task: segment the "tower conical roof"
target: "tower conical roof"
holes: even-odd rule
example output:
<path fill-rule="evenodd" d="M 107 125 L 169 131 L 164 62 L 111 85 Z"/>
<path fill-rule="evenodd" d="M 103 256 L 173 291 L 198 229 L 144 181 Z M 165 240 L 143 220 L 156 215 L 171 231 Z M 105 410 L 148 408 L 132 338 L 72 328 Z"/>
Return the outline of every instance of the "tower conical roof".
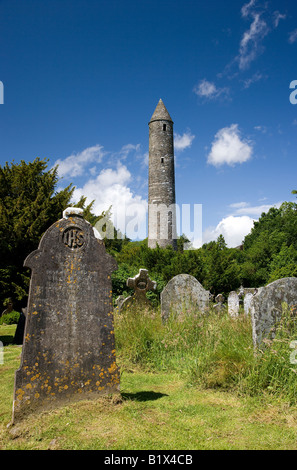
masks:
<path fill-rule="evenodd" d="M 150 122 L 158 120 L 165 120 L 173 122 L 162 100 L 163 99 L 160 99 L 156 108 L 151 118 Z"/>

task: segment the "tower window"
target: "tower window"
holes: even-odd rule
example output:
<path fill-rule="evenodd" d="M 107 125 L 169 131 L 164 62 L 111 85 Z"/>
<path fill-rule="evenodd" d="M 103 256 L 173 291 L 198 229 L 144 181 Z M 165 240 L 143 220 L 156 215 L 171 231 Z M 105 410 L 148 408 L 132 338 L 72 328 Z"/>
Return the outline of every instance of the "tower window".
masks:
<path fill-rule="evenodd" d="M 165 163 L 164 162 L 164 157 L 161 157 L 161 164 Z"/>
<path fill-rule="evenodd" d="M 166 131 L 166 124 L 163 124 L 163 131 Z"/>

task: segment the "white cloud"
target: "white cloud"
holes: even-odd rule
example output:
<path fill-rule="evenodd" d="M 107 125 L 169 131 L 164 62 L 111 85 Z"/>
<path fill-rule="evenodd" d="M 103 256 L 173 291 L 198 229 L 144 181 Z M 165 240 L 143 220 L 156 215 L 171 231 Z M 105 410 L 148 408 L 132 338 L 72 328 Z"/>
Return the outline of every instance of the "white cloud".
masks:
<path fill-rule="evenodd" d="M 223 235 L 226 243 L 229 248 L 233 248 L 239 246 L 243 241 L 246 235 L 248 235 L 253 227 L 254 221 L 251 217 L 245 216 L 236 217 L 234 216 L 229 216 L 222 219 L 219 223 L 215 228 L 209 228 L 204 231 L 203 236 L 203 244 L 217 239 L 219 235 Z"/>
<path fill-rule="evenodd" d="M 140 151 L 141 145 L 139 144 L 127 144 L 123 146 L 120 151 L 115 153 L 114 156 L 116 156 L 116 158 L 126 159 L 130 152 L 131 153 L 133 151 L 138 152 Z"/>
<path fill-rule="evenodd" d="M 187 148 L 191 147 L 192 143 L 193 139 L 194 141 L 195 136 L 190 133 L 190 131 L 187 131 L 182 135 L 175 133 L 174 136 L 174 147 L 176 151 L 182 151 L 186 149 Z"/>
<path fill-rule="evenodd" d="M 203 79 L 195 88 L 194 91 L 195 91 L 197 95 L 205 97 L 212 97 L 217 94 L 217 90 L 215 85 L 213 83 L 206 81 L 208 80 Z"/>
<path fill-rule="evenodd" d="M 293 30 L 293 31 L 289 33 L 289 38 L 288 40 L 290 44 L 292 44 L 296 42 L 297 42 L 297 29 Z"/>
<path fill-rule="evenodd" d="M 251 206 L 249 203 L 245 202 L 242 202 L 238 203 L 234 203 L 229 206 L 231 209 L 235 209 L 232 211 L 232 215 L 251 216 L 258 218 L 262 215 L 263 212 L 267 213 L 268 212 L 270 208 L 274 207 L 278 208 L 281 206 L 282 202 L 278 202 L 275 204 L 263 204 L 256 206 Z"/>
<path fill-rule="evenodd" d="M 146 237 L 146 221 L 147 201 L 140 196 L 133 193 L 129 186 L 132 181 L 132 176 L 127 167 L 119 162 L 116 169 L 107 168 L 102 170 L 97 177 L 88 181 L 80 188 L 74 189 L 73 200 L 78 201 L 82 195 L 87 197 L 87 204 L 94 200 L 93 212 L 98 215 L 105 211 L 111 206 L 112 218 L 115 225 L 122 233 L 126 233 L 129 221 L 135 212 L 135 226 L 134 233 L 130 223 L 130 232 L 126 235 L 131 238 L 138 238 L 142 239 Z"/>
<path fill-rule="evenodd" d="M 263 20 L 260 13 L 252 13 L 253 19 L 249 29 L 245 32 L 240 43 L 239 56 L 238 55 L 239 66 L 240 70 L 245 70 L 249 67 L 251 62 L 257 58 L 259 54 L 263 53 L 263 47 L 261 46 L 261 42 L 268 33 L 269 31 L 266 21 Z"/>
<path fill-rule="evenodd" d="M 244 72 L 249 68 L 251 63 L 259 57 L 265 50 L 263 43 L 265 37 L 278 27 L 281 20 L 285 20 L 287 15 L 275 10 L 271 9 L 268 1 L 250 0 L 241 7 L 241 17 L 245 20 L 250 22 L 249 28 L 243 34 L 240 41 L 238 54 L 225 67 L 224 71 L 216 76 L 221 77 L 225 75 L 230 79 L 238 77 L 238 72 L 232 73 L 232 68 L 236 63 L 240 72 Z M 214 97 L 216 96 L 216 89 L 215 85 L 210 83 L 211 86 L 206 86 L 207 82 L 202 86 L 200 91 L 199 84 L 194 91 L 204 93 Z M 253 82 L 260 80 L 260 74 L 256 74 L 250 79 L 246 80 L 245 84 L 247 89 Z M 293 30 L 290 37 L 293 43 L 296 39 Z"/>
<path fill-rule="evenodd" d="M 256 2 L 256 0 L 250 0 L 250 2 L 246 4 L 243 5 L 241 9 L 241 13 L 243 17 L 247 17 L 250 13 L 252 8 L 255 6 Z"/>
<path fill-rule="evenodd" d="M 147 152 L 143 154 L 142 159 L 142 165 L 147 166 L 148 166 L 149 162 L 149 152 Z"/>
<path fill-rule="evenodd" d="M 237 202 L 239 203 L 234 203 L 230 204 L 229 208 L 230 207 L 236 209 L 246 208 L 245 207 L 249 204 L 246 202 Z"/>
<path fill-rule="evenodd" d="M 243 241 L 246 235 L 250 233 L 254 225 L 254 222 L 257 221 L 263 212 L 267 213 L 271 207 L 279 208 L 283 202 L 279 202 L 275 204 L 261 204 L 257 206 L 251 206 L 249 202 L 241 201 L 228 205 L 232 210 L 230 214 L 223 218 L 216 227 L 210 227 L 205 230 L 203 234 L 203 244 L 217 239 L 219 235 L 223 235 L 228 247 L 230 248 L 239 246 Z M 262 201 L 266 199 L 268 198 L 262 198 Z"/>
<path fill-rule="evenodd" d="M 74 177 L 81 176 L 84 172 L 87 166 L 92 163 L 100 163 L 105 154 L 103 147 L 99 145 L 94 145 L 96 146 L 89 147 L 82 151 L 83 152 L 74 153 L 64 159 L 59 159 L 55 162 L 54 166 L 58 165 L 58 173 L 59 177 Z M 94 171 L 94 166 L 91 170 Z"/>
<path fill-rule="evenodd" d="M 262 43 L 263 39 L 267 36 L 270 31 L 278 27 L 280 20 L 286 20 L 286 14 L 282 14 L 278 10 L 274 11 L 270 11 L 268 2 L 263 3 L 256 0 L 251 0 L 242 6 L 241 13 L 243 18 L 252 18 L 252 22 L 249 29 L 244 34 L 240 43 L 239 55 L 237 59 L 239 63 L 240 70 L 245 70 L 249 67 L 251 62 L 255 60 L 264 50 Z M 264 15 L 266 19 L 263 19 Z"/>
<path fill-rule="evenodd" d="M 277 28 L 281 19 L 286 19 L 286 14 L 282 14 L 278 11 L 275 11 L 273 15 L 274 17 L 274 27 L 276 27 Z"/>
<path fill-rule="evenodd" d="M 264 134 L 268 133 L 267 132 L 267 127 L 265 126 L 258 125 L 260 126 L 254 126 L 254 129 Z"/>
<path fill-rule="evenodd" d="M 99 145 L 87 148 L 81 152 L 72 154 L 64 159 L 60 159 L 55 162 L 55 166 L 58 165 L 58 177 L 71 178 L 75 187 L 73 195 L 73 202 L 77 202 L 82 196 L 86 197 L 86 203 L 94 202 L 92 210 L 97 216 L 107 210 L 112 206 L 112 219 L 115 225 L 122 233 L 126 233 L 127 224 L 130 231 L 127 237 L 135 239 L 142 239 L 146 237 L 146 223 L 147 201 L 143 199 L 140 195 L 134 193 L 130 187 L 134 184 L 139 185 L 141 179 L 139 175 L 133 179 L 131 174 L 127 167 L 123 163 L 131 153 L 133 158 L 142 162 L 146 159 L 147 155 L 141 155 L 141 145 L 127 144 L 122 147 L 118 152 L 107 152 Z M 108 167 L 102 168 L 102 160 L 107 155 L 109 156 Z M 129 223 L 132 219 L 135 221 L 134 226 L 138 226 L 133 230 L 133 224 Z M 134 218 L 132 214 L 136 214 Z"/>
<path fill-rule="evenodd" d="M 216 135 L 210 152 L 208 156 L 207 162 L 212 165 L 218 167 L 224 164 L 231 166 L 233 166 L 238 163 L 243 163 L 247 161 L 251 158 L 253 150 L 252 145 L 248 140 L 242 139 L 237 124 L 232 124 L 231 126 L 219 130 Z"/>
<path fill-rule="evenodd" d="M 247 89 L 253 84 L 259 81 L 264 77 L 261 73 L 257 72 L 253 75 L 253 76 L 249 78 L 244 80 L 243 82 L 245 90 L 246 89 Z"/>
<path fill-rule="evenodd" d="M 210 82 L 205 79 L 202 79 L 194 88 L 194 92 L 200 97 L 208 99 L 215 99 L 221 96 L 225 96 L 229 94 L 229 89 L 227 88 L 217 88 L 215 84 L 212 82 Z"/>

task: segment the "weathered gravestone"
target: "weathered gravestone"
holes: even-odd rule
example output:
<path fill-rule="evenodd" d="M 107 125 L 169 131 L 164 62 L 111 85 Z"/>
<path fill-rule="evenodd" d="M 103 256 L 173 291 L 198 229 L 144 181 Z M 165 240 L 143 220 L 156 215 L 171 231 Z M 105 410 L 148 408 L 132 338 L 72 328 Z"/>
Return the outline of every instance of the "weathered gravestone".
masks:
<path fill-rule="evenodd" d="M 119 311 L 121 309 L 122 303 L 123 303 L 125 299 L 124 295 L 120 295 L 120 297 L 119 295 L 115 301 L 116 307 Z"/>
<path fill-rule="evenodd" d="M 130 296 L 123 300 L 119 306 L 120 311 L 128 308 L 135 307 L 150 307 L 152 302 L 146 297 L 146 293 L 151 290 L 155 290 L 157 285 L 155 281 L 152 281 L 149 277 L 147 269 L 140 269 L 138 274 L 132 278 L 128 278 L 127 282 L 127 286 L 134 289 L 134 295 Z"/>
<path fill-rule="evenodd" d="M 228 314 L 232 317 L 237 317 L 239 313 L 239 298 L 238 294 L 234 291 L 233 291 L 229 293 L 228 300 Z"/>
<path fill-rule="evenodd" d="M 272 338 L 274 337 L 273 329 L 280 320 L 283 312 L 283 303 L 287 304 L 289 308 L 295 307 L 297 310 L 297 278 L 285 278 L 273 282 L 265 287 L 259 288 L 257 293 L 253 296 L 250 309 L 252 321 L 254 347 L 260 346 L 262 342 L 270 333 Z"/>
<path fill-rule="evenodd" d="M 46 231 L 39 244 L 39 248 L 26 258 L 24 265 L 32 269 L 23 349 L 20 368 L 16 371 L 12 422 L 33 411 L 54 406 L 61 402 L 92 398 L 96 397 L 100 394 L 118 392 L 119 386 L 119 372 L 115 358 L 113 322 L 113 312 L 111 296 L 111 272 L 117 268 L 113 258 L 106 253 L 103 242 L 96 238 L 92 226 L 76 213 L 69 208 L 66 216 L 55 223 Z"/>
<path fill-rule="evenodd" d="M 223 295 L 222 294 L 218 294 L 215 298 L 215 302 L 216 302 L 214 306 L 213 305 L 214 310 L 218 313 L 223 313 L 226 308 L 225 304 L 224 306 L 224 301 L 225 299 Z"/>
<path fill-rule="evenodd" d="M 168 283 L 161 293 L 161 313 L 163 320 L 167 320 L 171 312 L 172 313 L 180 315 L 182 314 L 186 314 L 188 310 L 194 309 L 198 311 L 205 312 L 209 305 L 209 291 L 205 290 L 196 278 L 187 274 L 181 274 L 172 278 Z"/>
<path fill-rule="evenodd" d="M 244 299 L 244 315 L 247 316 L 250 314 L 251 302 L 252 302 L 253 294 L 248 292 L 248 293 L 245 294 Z"/>

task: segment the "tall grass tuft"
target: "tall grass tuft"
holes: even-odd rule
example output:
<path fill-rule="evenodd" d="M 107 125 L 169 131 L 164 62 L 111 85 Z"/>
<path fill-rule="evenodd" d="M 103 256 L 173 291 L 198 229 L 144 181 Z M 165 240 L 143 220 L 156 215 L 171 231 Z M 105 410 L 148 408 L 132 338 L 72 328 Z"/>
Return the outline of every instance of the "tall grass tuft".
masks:
<path fill-rule="evenodd" d="M 265 340 L 261 348 L 256 351 L 253 346 L 251 320 L 242 314 L 233 319 L 226 313 L 220 314 L 210 309 L 207 313 L 197 312 L 194 308 L 185 310 L 182 315 L 171 314 L 166 322 L 162 321 L 160 309 L 135 308 L 121 313 L 115 312 L 115 335 L 118 360 L 122 369 L 139 368 L 152 371 L 174 371 L 186 377 L 190 385 L 211 388 L 233 389 L 241 394 L 260 395 L 265 391 L 285 398 L 293 403 L 297 403 L 297 365 L 290 363 L 290 343 L 297 339 L 297 318 L 292 310 L 285 309 L 281 321 L 274 330 L 272 337 Z"/>
<path fill-rule="evenodd" d="M 136 365 L 153 370 L 172 370 L 188 375 L 190 381 L 194 383 L 199 382 L 204 385 L 214 387 L 218 386 L 222 387 L 237 383 L 243 371 L 250 362 L 253 355 L 252 335 L 250 321 L 243 316 L 233 319 L 226 314 L 219 314 L 211 310 L 205 314 L 189 308 L 179 315 L 172 313 L 166 322 L 162 321 L 160 310 L 145 309 L 135 309 L 115 314 L 115 333 L 117 352 L 124 364 Z"/>

